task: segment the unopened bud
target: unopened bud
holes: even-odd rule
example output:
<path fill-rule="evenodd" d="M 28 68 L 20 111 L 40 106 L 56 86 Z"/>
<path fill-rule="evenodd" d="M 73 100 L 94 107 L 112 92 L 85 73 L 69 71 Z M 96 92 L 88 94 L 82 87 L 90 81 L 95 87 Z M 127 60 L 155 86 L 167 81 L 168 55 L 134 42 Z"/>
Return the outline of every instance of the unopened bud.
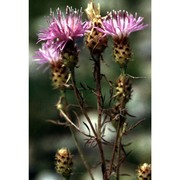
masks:
<path fill-rule="evenodd" d="M 68 149 L 66 148 L 62 148 L 58 150 L 55 156 L 55 168 L 57 173 L 62 175 L 63 176 L 67 178 L 71 176 L 73 163 L 72 160 L 72 156 Z"/>
<path fill-rule="evenodd" d="M 130 100 L 132 92 L 132 84 L 129 77 L 128 76 L 123 74 L 124 75 L 120 75 L 116 83 L 116 94 L 114 96 L 118 101 L 119 102 L 127 103 Z"/>
<path fill-rule="evenodd" d="M 151 180 L 151 164 L 143 163 L 145 164 L 140 165 L 136 171 L 137 171 L 137 176 L 138 180 Z"/>

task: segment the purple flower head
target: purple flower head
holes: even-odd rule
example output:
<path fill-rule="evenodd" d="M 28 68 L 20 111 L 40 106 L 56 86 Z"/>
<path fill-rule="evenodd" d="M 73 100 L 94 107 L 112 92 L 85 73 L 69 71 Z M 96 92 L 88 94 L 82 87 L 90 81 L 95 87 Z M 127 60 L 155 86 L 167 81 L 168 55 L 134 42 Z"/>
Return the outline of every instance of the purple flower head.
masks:
<path fill-rule="evenodd" d="M 51 16 L 50 16 L 48 21 L 49 25 L 47 29 L 42 29 L 38 35 L 39 41 L 48 41 L 48 43 L 53 43 L 58 49 L 62 50 L 66 44 L 69 40 L 73 40 L 73 41 L 78 38 L 84 36 L 84 33 L 87 28 L 88 24 L 85 22 L 83 23 L 81 18 L 82 16 L 82 10 L 73 10 L 72 7 L 68 7 L 67 5 L 65 16 L 58 8 L 57 11 L 57 17 L 55 17 L 53 12 L 51 12 Z"/>
<path fill-rule="evenodd" d="M 134 17 L 132 14 L 128 14 L 128 12 L 123 10 L 124 11 L 118 10 L 120 11 L 114 11 L 114 10 L 108 14 L 106 18 L 103 22 L 104 30 L 100 29 L 99 29 L 100 31 L 106 33 L 107 35 L 111 35 L 114 38 L 119 37 L 117 38 L 127 37 L 133 32 L 137 31 L 142 30 L 148 26 L 149 25 L 144 25 L 142 21 L 143 21 L 143 18 L 141 17 L 137 17 L 137 13 L 136 12 Z"/>
<path fill-rule="evenodd" d="M 51 46 L 47 44 L 43 44 L 42 47 L 43 48 L 38 49 L 40 50 L 35 52 L 36 54 L 37 55 L 33 56 L 34 61 L 35 61 L 40 64 L 46 64 L 44 63 L 54 64 L 59 61 L 60 61 L 61 57 L 60 55 L 60 51 L 58 51 L 52 44 Z"/>

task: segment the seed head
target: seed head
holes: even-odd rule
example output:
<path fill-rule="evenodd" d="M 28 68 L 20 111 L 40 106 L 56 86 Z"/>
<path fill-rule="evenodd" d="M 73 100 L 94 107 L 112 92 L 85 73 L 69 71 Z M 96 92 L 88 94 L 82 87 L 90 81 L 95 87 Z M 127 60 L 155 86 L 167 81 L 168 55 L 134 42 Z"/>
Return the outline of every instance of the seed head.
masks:
<path fill-rule="evenodd" d="M 85 41 L 87 46 L 89 49 L 91 53 L 96 54 L 100 54 L 104 51 L 107 46 L 107 38 L 105 34 L 106 33 L 101 32 L 98 30 L 99 28 L 101 29 L 103 28 L 102 19 L 100 13 L 100 5 L 96 6 L 92 1 L 90 2 L 89 2 L 87 7 L 85 10 L 86 13 L 89 20 L 89 29 L 85 31 L 87 32 L 85 37 Z"/>

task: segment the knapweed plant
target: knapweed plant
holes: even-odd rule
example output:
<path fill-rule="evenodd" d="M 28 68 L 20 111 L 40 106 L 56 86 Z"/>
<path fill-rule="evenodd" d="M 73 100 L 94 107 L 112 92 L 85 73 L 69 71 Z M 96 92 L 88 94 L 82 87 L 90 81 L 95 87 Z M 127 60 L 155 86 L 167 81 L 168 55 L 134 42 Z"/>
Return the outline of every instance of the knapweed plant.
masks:
<path fill-rule="evenodd" d="M 53 123 L 69 127 L 74 140 L 83 163 L 88 172 L 91 180 L 96 180 L 92 172 L 93 165 L 89 164 L 85 156 L 79 143 L 77 133 L 81 133 L 84 137 L 84 144 L 97 149 L 99 154 L 96 158 L 99 158 L 99 164 L 101 171 L 103 180 L 107 180 L 114 179 L 119 180 L 122 176 L 129 175 L 120 171 L 120 169 L 129 154 L 126 150 L 125 144 L 122 138 L 126 135 L 139 124 L 144 120 L 140 120 L 132 126 L 128 126 L 128 119 L 135 117 L 129 113 L 126 104 L 133 98 L 132 94 L 133 90 L 133 77 L 128 74 L 128 65 L 131 61 L 132 53 L 129 37 L 134 32 L 143 30 L 149 26 L 143 22 L 143 18 L 138 16 L 137 13 L 131 14 L 124 10 L 114 11 L 107 12 L 106 16 L 102 17 L 100 11 L 100 4 L 96 5 L 93 0 L 89 0 L 85 12 L 87 20 L 83 21 L 82 18 L 83 13 L 82 9 L 78 10 L 68 6 L 67 5 L 65 14 L 58 8 L 55 13 L 51 10 L 50 15 L 47 20 L 49 26 L 38 33 L 38 43 L 42 45 L 40 49 L 35 52 L 34 61 L 41 65 L 46 64 L 50 67 L 51 73 L 52 86 L 56 89 L 60 91 L 60 96 L 57 102 L 56 107 L 59 114 L 59 121 L 49 120 Z M 92 77 L 95 83 L 94 87 L 83 82 L 78 83 L 76 73 L 81 66 L 79 62 L 80 49 L 78 48 L 77 43 L 79 38 L 84 38 L 84 46 L 88 48 L 89 52 L 89 57 L 86 61 L 91 60 L 92 64 L 89 68 L 93 68 L 92 73 Z M 73 171 L 73 157 L 67 147 L 61 147 L 57 152 L 55 156 L 55 166 L 57 173 L 61 174 L 66 179 L 71 179 L 71 175 Z M 108 61 L 102 54 L 106 50 L 110 37 L 113 42 L 112 52 L 114 61 L 119 68 L 119 77 L 111 82 L 106 75 L 101 73 L 101 62 Z M 90 91 L 96 98 L 97 103 L 96 110 L 98 115 L 95 125 L 92 121 L 87 111 L 88 106 L 88 102 L 83 95 L 83 91 Z M 146 163 L 137 169 L 137 179 L 151 180 L 151 169 L 149 164 Z M 109 96 L 105 107 L 105 97 L 102 92 L 102 78 L 106 79 L 109 89 Z M 112 142 L 107 140 L 105 134 L 108 124 L 112 124 L 114 129 L 111 129 L 115 137 Z M 67 101 L 66 91 L 73 91 L 77 104 L 75 105 Z M 71 117 L 71 106 L 76 106 L 77 112 L 73 112 L 77 120 Z M 81 122 L 80 115 L 84 116 L 86 120 L 82 122 L 88 131 L 86 131 L 80 126 Z M 111 147 L 110 155 L 106 157 L 105 151 L 107 147 Z"/>

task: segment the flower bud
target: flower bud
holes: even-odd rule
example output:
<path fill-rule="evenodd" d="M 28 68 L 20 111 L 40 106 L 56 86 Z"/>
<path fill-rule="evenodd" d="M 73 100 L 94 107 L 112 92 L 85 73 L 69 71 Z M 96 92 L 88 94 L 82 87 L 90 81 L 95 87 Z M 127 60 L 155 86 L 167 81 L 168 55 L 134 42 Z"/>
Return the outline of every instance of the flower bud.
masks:
<path fill-rule="evenodd" d="M 72 156 L 68 149 L 66 148 L 62 148 L 58 150 L 55 156 L 55 168 L 57 173 L 62 175 L 63 177 L 67 178 L 71 176 L 73 163 L 72 160 Z"/>
<path fill-rule="evenodd" d="M 115 86 L 116 92 L 117 93 L 113 96 L 118 100 L 118 102 L 122 103 L 126 103 L 130 100 L 132 92 L 132 84 L 129 77 L 123 74 L 121 74 L 118 79 L 116 83 L 116 88 Z"/>
<path fill-rule="evenodd" d="M 137 176 L 138 180 L 151 180 L 151 164 L 143 163 L 145 164 L 140 165 L 136 171 L 137 171 Z"/>

